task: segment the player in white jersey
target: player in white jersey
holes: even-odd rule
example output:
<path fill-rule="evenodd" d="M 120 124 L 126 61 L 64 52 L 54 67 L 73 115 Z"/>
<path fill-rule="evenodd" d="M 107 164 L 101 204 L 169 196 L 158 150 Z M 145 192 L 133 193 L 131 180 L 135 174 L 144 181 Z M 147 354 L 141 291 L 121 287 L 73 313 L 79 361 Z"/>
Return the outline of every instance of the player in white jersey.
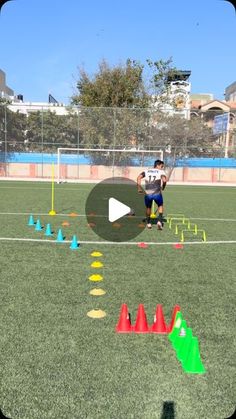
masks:
<path fill-rule="evenodd" d="M 154 163 L 154 168 L 147 169 L 138 176 L 137 181 L 138 188 L 138 192 L 142 193 L 143 191 L 141 184 L 142 179 L 146 180 L 145 181 L 145 201 L 147 222 L 147 226 L 150 230 L 152 227 L 150 216 L 151 212 L 152 202 L 153 201 L 157 204 L 158 208 L 158 212 L 159 214 L 157 218 L 157 225 L 158 229 L 162 230 L 163 226 L 163 199 L 162 192 L 165 188 L 167 181 L 166 174 L 164 170 L 164 162 L 161 160 L 156 160 Z"/>

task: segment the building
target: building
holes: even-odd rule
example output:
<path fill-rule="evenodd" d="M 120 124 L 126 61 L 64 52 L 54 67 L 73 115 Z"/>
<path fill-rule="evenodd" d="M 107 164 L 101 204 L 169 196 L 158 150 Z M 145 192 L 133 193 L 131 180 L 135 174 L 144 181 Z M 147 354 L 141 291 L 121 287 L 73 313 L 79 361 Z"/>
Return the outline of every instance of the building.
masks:
<path fill-rule="evenodd" d="M 234 82 L 225 89 L 225 100 L 228 102 L 236 102 L 236 81 Z"/>
<path fill-rule="evenodd" d="M 6 75 L 4 71 L 0 69 L 0 97 L 3 98 L 9 99 L 14 98 L 14 92 L 11 88 L 7 86 L 6 81 Z"/>
<path fill-rule="evenodd" d="M 213 135 L 216 135 L 216 142 L 221 145 L 225 147 L 225 157 L 229 157 L 229 150 L 233 151 L 236 145 L 236 101 L 230 101 L 214 99 L 212 94 L 206 93 L 200 94 L 192 94 L 190 97 L 191 110 L 190 111 L 191 118 L 202 118 L 212 130 Z"/>
<path fill-rule="evenodd" d="M 213 100 L 214 98 L 213 94 L 211 93 L 196 93 L 198 94 L 191 93 L 190 96 L 190 104 L 191 112 L 195 109 L 200 109 L 201 106 Z"/>
<path fill-rule="evenodd" d="M 68 107 L 62 103 L 58 103 L 50 94 L 48 102 L 24 102 L 23 95 L 19 94 L 20 95 L 14 95 L 14 90 L 7 86 L 6 81 L 6 75 L 4 71 L 0 69 L 0 98 L 6 99 L 10 101 L 8 107 L 11 111 L 16 112 L 22 113 L 28 115 L 33 112 L 45 110 L 43 111 L 51 111 L 59 115 L 64 115 L 68 114 Z"/>
<path fill-rule="evenodd" d="M 39 111 L 49 111 L 53 112 L 57 115 L 67 115 L 69 112 L 68 108 L 66 105 L 58 103 L 36 102 L 26 102 L 15 99 L 8 105 L 8 109 L 9 109 L 13 112 L 17 112 L 22 113 L 26 115 L 28 115 L 31 113 Z"/>
<path fill-rule="evenodd" d="M 189 82 L 189 78 L 191 74 L 191 71 L 176 70 L 178 71 L 170 71 L 167 77 L 168 93 L 167 93 L 169 97 L 167 103 L 165 103 L 165 99 L 166 93 L 162 97 L 163 100 L 161 104 L 161 109 L 170 115 L 176 114 L 180 115 L 186 119 L 190 119 L 190 99 L 191 83 Z M 157 105 L 160 106 L 160 102 L 157 101 Z"/>

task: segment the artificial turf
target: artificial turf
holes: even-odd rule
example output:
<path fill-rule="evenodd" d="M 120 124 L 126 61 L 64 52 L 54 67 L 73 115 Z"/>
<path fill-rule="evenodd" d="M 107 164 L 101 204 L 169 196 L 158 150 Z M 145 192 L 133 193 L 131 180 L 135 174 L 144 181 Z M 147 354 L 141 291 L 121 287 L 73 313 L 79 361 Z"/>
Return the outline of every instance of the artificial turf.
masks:
<path fill-rule="evenodd" d="M 93 185 L 77 184 L 56 185 L 55 208 L 60 215 L 53 217 L 47 215 L 51 205 L 50 183 L 0 182 L 0 270 L 1 314 L 0 367 L 1 387 L 0 406 L 6 417 L 27 419 L 116 418 L 159 418 L 220 419 L 229 417 L 235 408 L 235 339 L 235 301 L 236 243 L 208 243 L 210 241 L 236 241 L 236 188 L 168 186 L 165 192 L 166 214 L 182 212 L 207 232 L 207 243 L 189 236 L 187 241 L 198 240 L 200 244 L 187 244 L 181 249 L 176 249 L 170 244 L 140 248 L 136 245 L 81 244 L 78 250 L 71 250 L 68 243 L 55 243 L 56 233 L 60 227 L 68 241 L 75 233 L 80 241 L 101 241 L 88 226 L 84 213 L 85 201 Z M 144 304 L 148 321 L 151 326 L 157 304 L 162 304 L 166 321 L 170 322 L 173 306 L 179 303 L 184 318 L 199 340 L 201 357 L 206 370 L 204 375 L 185 374 L 167 337 L 153 334 L 116 334 L 115 329 L 122 303 L 127 303 L 134 324 L 139 304 Z M 179 237 L 165 225 L 163 232 L 142 230 L 136 241 L 168 243 L 178 241 Z M 54 233 L 50 239 L 53 243 L 45 242 L 45 228 L 40 233 L 28 226 L 29 213 L 40 219 L 43 226 L 50 222 Z M 93 259 L 90 254 L 95 250 L 101 251 L 104 266 L 99 270 L 90 267 Z M 102 319 L 90 319 L 86 313 L 95 308 L 100 308 L 108 314 Z M 97 286 L 106 290 L 106 294 L 99 297 L 91 296 L 88 291 Z M 97 284 L 89 281 L 89 275 L 99 272 L 103 275 L 103 281 Z M 40 242 L 9 241 L 2 238 L 38 238 Z M 69 221 L 70 227 L 61 227 L 64 220 Z M 79 213 L 79 217 L 69 217 L 71 212 Z"/>

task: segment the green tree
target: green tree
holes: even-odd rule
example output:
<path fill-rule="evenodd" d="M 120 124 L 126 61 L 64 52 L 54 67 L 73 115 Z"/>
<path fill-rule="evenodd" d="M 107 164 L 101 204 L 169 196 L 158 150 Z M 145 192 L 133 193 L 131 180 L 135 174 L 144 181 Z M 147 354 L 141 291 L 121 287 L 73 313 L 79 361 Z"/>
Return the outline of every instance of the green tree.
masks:
<path fill-rule="evenodd" d="M 164 104 L 169 104 L 174 107 L 176 106 L 173 100 L 171 93 L 171 81 L 177 77 L 181 75 L 181 71 L 176 68 L 173 64 L 172 58 L 165 60 L 161 59 L 156 61 L 153 61 L 149 59 L 146 60 L 149 70 L 148 78 L 147 83 L 151 102 L 154 103 L 157 108 L 162 108 Z"/>
<path fill-rule="evenodd" d="M 10 101 L 1 99 L 0 102 L 0 152 L 4 152 L 4 154 L 12 152 L 17 152 L 25 150 L 25 138 L 26 120 L 26 116 L 18 111 L 14 112 L 9 109 L 8 106 L 11 102 Z"/>
<path fill-rule="evenodd" d="M 164 158 L 169 170 L 169 176 L 179 160 L 184 165 L 188 158 L 197 157 L 217 157 L 222 155 L 222 150 L 216 147 L 215 146 L 215 139 L 211 129 L 199 118 L 189 120 L 185 119 L 180 115 L 164 113 L 159 111 L 153 114 L 150 132 L 150 138 L 149 143 L 153 145 L 157 148 L 161 148 L 164 152 Z"/>
<path fill-rule="evenodd" d="M 41 110 L 29 114 L 27 118 L 27 129 L 26 140 L 28 144 L 28 148 L 32 151 L 47 152 L 55 152 L 58 147 L 76 147 L 78 139 L 78 114 L 71 112 L 67 115 L 58 115 L 54 112 L 46 110 Z"/>
<path fill-rule="evenodd" d="M 78 93 L 72 97 L 72 104 L 74 104 L 89 107 L 123 107 L 127 108 L 134 107 L 139 107 L 143 108 L 148 106 L 148 98 L 143 81 L 143 66 L 138 61 L 127 59 L 125 66 L 119 65 L 112 67 L 104 60 L 99 64 L 98 72 L 91 78 L 84 69 L 79 69 L 79 79 L 77 83 L 77 87 Z"/>

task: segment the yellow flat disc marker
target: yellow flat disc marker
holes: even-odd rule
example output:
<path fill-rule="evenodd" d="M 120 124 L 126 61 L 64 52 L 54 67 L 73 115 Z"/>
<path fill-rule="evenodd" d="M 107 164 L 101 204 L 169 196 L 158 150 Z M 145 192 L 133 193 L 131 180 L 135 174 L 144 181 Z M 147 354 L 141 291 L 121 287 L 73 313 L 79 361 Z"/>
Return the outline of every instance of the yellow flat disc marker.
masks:
<path fill-rule="evenodd" d="M 89 292 L 91 295 L 97 296 L 100 296 L 106 294 L 106 291 L 100 288 L 95 288 L 93 289 Z"/>
<path fill-rule="evenodd" d="M 90 276 L 89 279 L 90 280 L 94 282 L 98 282 L 103 280 L 103 277 L 101 275 L 97 274 L 98 275 L 94 274 Z"/>
<path fill-rule="evenodd" d="M 99 261 L 96 261 L 92 263 L 91 266 L 91 267 L 98 268 L 103 267 L 103 263 Z"/>
<path fill-rule="evenodd" d="M 88 317 L 93 318 L 102 318 L 106 316 L 106 313 L 100 309 L 94 309 L 90 311 L 87 314 Z"/>
<path fill-rule="evenodd" d="M 104 255 L 100 252 L 96 251 L 95 251 L 91 253 L 91 256 L 94 257 L 100 257 Z"/>

